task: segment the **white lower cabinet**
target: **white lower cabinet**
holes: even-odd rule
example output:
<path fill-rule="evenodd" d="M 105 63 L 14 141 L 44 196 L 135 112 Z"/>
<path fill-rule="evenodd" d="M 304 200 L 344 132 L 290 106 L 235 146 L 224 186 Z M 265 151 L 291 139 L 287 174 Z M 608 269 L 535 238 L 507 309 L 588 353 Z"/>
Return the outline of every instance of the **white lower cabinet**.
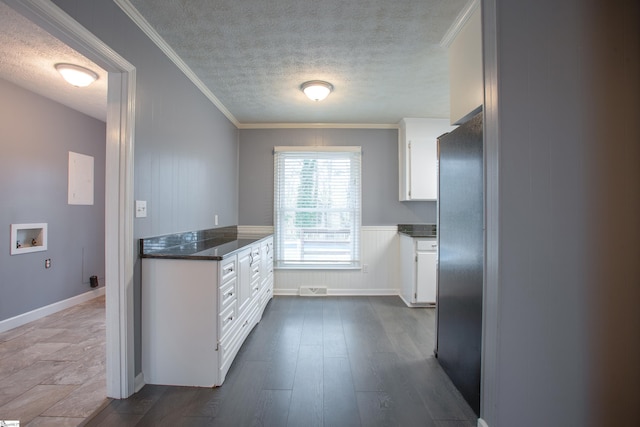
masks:
<path fill-rule="evenodd" d="M 437 242 L 436 238 L 414 238 L 400 233 L 401 278 L 401 297 L 406 304 L 411 307 L 428 306 L 435 305 L 436 301 L 437 277 Z"/>
<path fill-rule="evenodd" d="M 272 249 L 273 241 L 271 235 L 218 261 L 146 258 L 142 260 L 142 367 L 145 384 L 154 384 L 209 387 L 221 385 L 237 353 L 248 335 L 261 318 L 264 310 L 273 293 L 273 269 L 262 254 L 267 246 Z"/>
<path fill-rule="evenodd" d="M 436 250 L 430 251 L 416 251 L 416 295 L 414 303 L 424 303 L 435 304 L 436 300 L 437 254 Z"/>

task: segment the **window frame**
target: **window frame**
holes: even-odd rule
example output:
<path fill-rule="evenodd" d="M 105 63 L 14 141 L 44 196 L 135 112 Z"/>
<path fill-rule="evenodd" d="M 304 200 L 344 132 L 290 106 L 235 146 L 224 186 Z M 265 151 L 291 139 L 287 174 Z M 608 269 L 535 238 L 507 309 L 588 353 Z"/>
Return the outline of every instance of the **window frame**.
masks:
<path fill-rule="evenodd" d="M 361 263 L 362 193 L 362 151 L 360 146 L 275 146 L 274 152 L 274 268 L 279 269 L 303 269 L 330 270 L 361 269 Z M 354 234 L 349 238 L 353 240 L 349 254 L 351 259 L 347 261 L 335 260 L 331 261 L 309 260 L 289 260 L 283 259 L 282 236 L 282 208 L 279 195 L 280 189 L 281 170 L 279 165 L 280 159 L 288 154 L 296 155 L 302 152 L 309 153 L 309 159 L 322 158 L 322 154 L 330 153 L 334 154 L 343 153 L 351 158 L 355 154 L 356 166 L 356 171 L 352 163 L 350 170 L 352 179 L 356 179 L 357 194 L 349 199 L 355 204 L 348 210 L 352 215 L 352 222 L 348 232 Z M 328 212 L 330 209 L 316 211 L 319 212 Z"/>

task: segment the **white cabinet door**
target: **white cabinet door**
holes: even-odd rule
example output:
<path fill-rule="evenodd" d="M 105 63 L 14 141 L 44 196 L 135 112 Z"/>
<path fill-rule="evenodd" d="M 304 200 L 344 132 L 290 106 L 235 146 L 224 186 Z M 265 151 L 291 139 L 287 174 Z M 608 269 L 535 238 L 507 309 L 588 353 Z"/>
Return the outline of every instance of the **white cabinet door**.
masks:
<path fill-rule="evenodd" d="M 431 252 L 417 252 L 416 294 L 417 294 L 416 302 L 421 303 L 436 303 L 436 297 L 437 253 L 438 252 L 433 251 Z"/>
<path fill-rule="evenodd" d="M 269 237 L 261 243 L 261 287 L 268 286 L 273 277 L 273 238 Z"/>
<path fill-rule="evenodd" d="M 251 292 L 250 297 L 253 298 L 256 296 L 259 291 L 261 282 L 261 272 L 262 268 L 261 253 L 261 244 L 253 245 L 250 259 L 251 279 Z"/>
<path fill-rule="evenodd" d="M 454 129 L 447 119 L 406 118 L 401 120 L 399 127 L 399 201 L 422 200 L 437 200 L 437 138 L 443 134 Z"/>
<path fill-rule="evenodd" d="M 415 295 L 416 291 L 415 286 L 415 268 L 416 264 L 415 253 L 415 246 L 413 238 L 404 234 L 400 234 L 401 268 L 401 295 L 406 304 L 410 304 L 415 302 Z"/>
<path fill-rule="evenodd" d="M 252 291 L 251 287 L 252 281 L 251 255 L 252 251 L 250 246 L 249 248 L 243 250 L 238 253 L 238 298 L 237 296 L 238 304 L 238 315 L 241 315 L 246 308 L 251 299 Z"/>
<path fill-rule="evenodd" d="M 415 200 L 437 200 L 437 138 L 431 139 L 418 139 L 412 140 L 409 147 L 410 165 L 409 177 L 410 181 L 410 199 Z"/>

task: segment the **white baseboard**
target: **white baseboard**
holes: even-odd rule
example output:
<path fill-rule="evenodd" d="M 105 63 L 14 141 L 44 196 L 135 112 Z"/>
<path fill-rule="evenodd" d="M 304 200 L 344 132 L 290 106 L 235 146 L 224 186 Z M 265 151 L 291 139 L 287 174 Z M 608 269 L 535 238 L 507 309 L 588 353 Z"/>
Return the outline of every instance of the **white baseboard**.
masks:
<path fill-rule="evenodd" d="M 299 289 L 276 289 L 274 288 L 273 292 L 274 296 L 294 296 L 299 295 Z"/>
<path fill-rule="evenodd" d="M 413 306 L 412 305 L 412 303 L 406 300 L 404 296 L 401 294 L 399 294 L 399 295 L 401 299 L 405 304 L 406 305 L 409 307 Z"/>
<path fill-rule="evenodd" d="M 1 333 L 39 319 L 90 300 L 105 294 L 105 286 L 101 287 L 73 297 L 36 309 L 2 321 L 0 321 L 0 333 Z"/>
<path fill-rule="evenodd" d="M 433 308 L 435 307 L 435 303 L 413 303 L 409 301 L 401 294 L 398 295 L 408 308 Z"/>
<path fill-rule="evenodd" d="M 327 289 L 327 296 L 398 296 L 398 290 L 396 289 Z M 299 289 L 274 289 L 274 296 L 298 296 L 300 293 Z"/>
<path fill-rule="evenodd" d="M 477 427 L 489 427 L 487 423 L 481 418 L 479 418 L 477 423 Z"/>
<path fill-rule="evenodd" d="M 145 383 L 143 373 L 139 373 L 135 378 L 134 383 L 134 393 L 136 393 L 142 389 L 144 387 Z"/>
<path fill-rule="evenodd" d="M 398 289 L 330 289 L 327 294 L 334 296 L 398 296 Z"/>

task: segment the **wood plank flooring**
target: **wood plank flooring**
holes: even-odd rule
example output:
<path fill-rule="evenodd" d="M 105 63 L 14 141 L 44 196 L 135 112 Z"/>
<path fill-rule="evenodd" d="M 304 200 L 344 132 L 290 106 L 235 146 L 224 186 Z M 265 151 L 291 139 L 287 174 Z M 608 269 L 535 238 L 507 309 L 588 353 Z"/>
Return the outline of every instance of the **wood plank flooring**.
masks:
<path fill-rule="evenodd" d="M 138 393 L 125 400 L 114 400 L 85 425 L 91 426 L 251 426 L 298 427 L 331 426 L 472 427 L 476 425 L 476 417 L 433 357 L 435 313 L 433 309 L 409 309 L 396 297 L 288 297 L 278 296 L 270 302 L 261 321 L 248 338 L 235 360 L 223 386 L 214 389 L 147 385 Z"/>
<path fill-rule="evenodd" d="M 77 426 L 111 401 L 106 398 L 105 360 L 106 356 L 105 309 L 105 300 L 103 296 L 0 334 L 0 420 L 20 420 L 20 426 Z"/>

